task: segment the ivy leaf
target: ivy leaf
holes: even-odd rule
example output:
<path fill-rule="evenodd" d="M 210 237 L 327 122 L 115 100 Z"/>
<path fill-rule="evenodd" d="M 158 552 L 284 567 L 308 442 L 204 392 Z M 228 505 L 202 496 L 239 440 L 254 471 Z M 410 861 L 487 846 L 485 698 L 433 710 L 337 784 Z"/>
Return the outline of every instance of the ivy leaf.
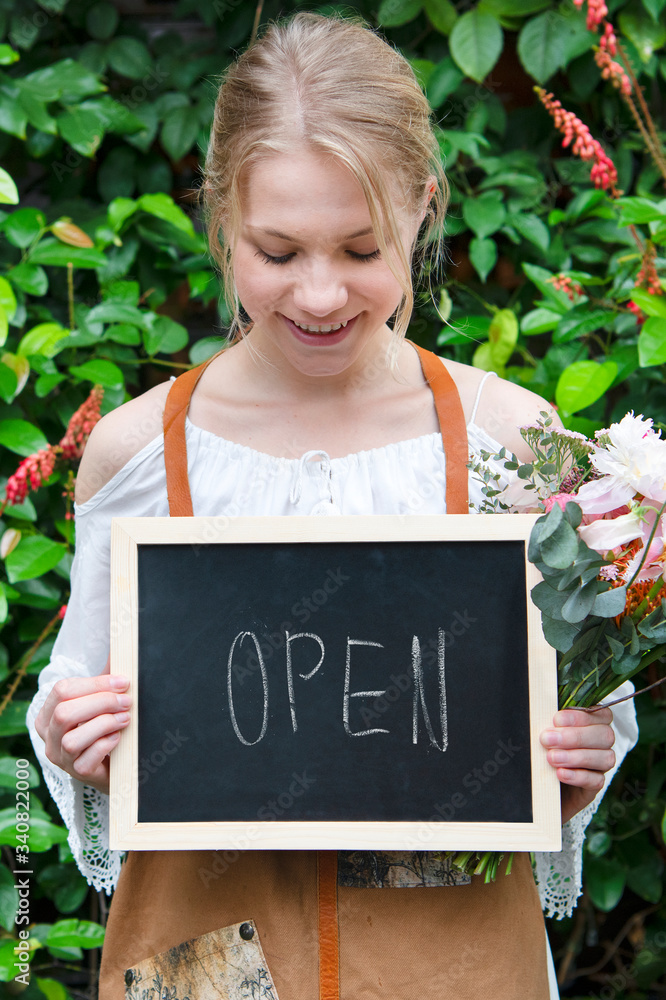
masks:
<path fill-rule="evenodd" d="M 495 17 L 476 8 L 463 14 L 456 22 L 452 30 L 449 41 L 451 54 L 456 63 L 467 76 L 480 84 L 495 65 L 501 53 L 503 45 L 503 34 L 501 26 Z"/>
<path fill-rule="evenodd" d="M 565 58 L 565 37 L 566 19 L 549 10 L 525 22 L 519 34 L 517 46 L 519 58 L 526 72 L 542 85 L 563 65 Z"/>

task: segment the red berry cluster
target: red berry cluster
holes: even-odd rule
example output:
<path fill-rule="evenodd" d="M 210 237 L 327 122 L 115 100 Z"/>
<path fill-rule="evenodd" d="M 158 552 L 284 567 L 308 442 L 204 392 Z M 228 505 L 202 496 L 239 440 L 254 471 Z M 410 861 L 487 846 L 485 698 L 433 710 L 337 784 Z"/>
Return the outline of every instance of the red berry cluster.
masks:
<path fill-rule="evenodd" d="M 558 274 L 549 279 L 556 290 L 564 291 L 571 302 L 574 302 L 576 297 L 584 295 L 584 290 L 580 284 L 574 281 L 569 277 L 563 274 Z"/>
<path fill-rule="evenodd" d="M 543 105 L 553 118 L 555 126 L 564 136 L 562 146 L 566 147 L 573 143 L 572 152 L 586 162 L 593 161 L 590 175 L 595 187 L 609 191 L 612 196 L 617 196 L 617 171 L 613 162 L 603 149 L 598 140 L 594 139 L 586 125 L 572 112 L 565 110 L 560 102 L 553 95 L 538 87 L 534 89 Z"/>
<path fill-rule="evenodd" d="M 590 31 L 596 31 L 600 24 L 608 16 L 608 8 L 603 0 L 588 0 L 587 21 L 587 29 Z M 575 7 L 580 8 L 583 6 L 584 0 L 573 0 Z"/>
<path fill-rule="evenodd" d="M 73 415 L 68 424 L 65 434 L 58 445 L 51 445 L 30 455 L 22 461 L 12 476 L 9 477 L 5 490 L 5 504 L 22 504 L 29 491 L 36 491 L 53 473 L 56 461 L 61 456 L 66 462 L 80 459 L 91 431 L 100 418 L 100 408 L 103 395 L 103 387 L 95 386 L 86 400 Z"/>

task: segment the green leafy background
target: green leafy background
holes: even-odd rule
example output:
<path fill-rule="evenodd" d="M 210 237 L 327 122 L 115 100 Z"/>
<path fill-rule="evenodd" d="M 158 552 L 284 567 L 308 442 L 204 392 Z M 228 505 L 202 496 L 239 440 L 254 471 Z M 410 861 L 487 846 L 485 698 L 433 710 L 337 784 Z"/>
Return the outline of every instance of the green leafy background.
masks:
<path fill-rule="evenodd" d="M 361 13 L 408 56 L 431 102 L 453 195 L 447 224 L 449 265 L 418 296 L 410 336 L 441 355 L 497 372 L 555 402 L 566 425 L 589 434 L 632 409 L 666 422 L 666 299 L 634 287 L 645 242 L 651 241 L 660 275 L 665 274 L 666 198 L 664 180 L 618 91 L 601 79 L 593 55 L 598 39 L 570 0 L 460 0 L 360 0 L 339 6 L 292 2 L 229 0 L 164 2 L 158 18 L 104 0 L 0 0 L 0 486 L 25 456 L 61 438 L 69 419 L 96 383 L 105 387 L 104 411 L 213 353 L 220 345 L 230 317 L 210 261 L 195 202 L 219 73 L 250 38 L 257 12 L 261 22 L 296 9 Z M 14 761 L 34 758 L 23 719 L 52 646 L 59 608 L 67 601 L 74 525 L 65 515 L 66 469 L 59 467 L 44 487 L 2 515 L 0 537 L 12 530 L 0 582 L 0 839 L 0 992 L 34 998 L 93 997 L 108 900 L 88 887 L 73 864 L 60 819 L 35 765 L 30 769 L 32 877 L 30 939 L 31 985 L 10 982 L 16 971 Z M 663 900 L 666 712 L 660 690 L 638 699 L 641 735 L 592 823 L 585 847 L 585 892 L 573 917 L 549 927 L 563 996 L 643 1000 L 666 996 L 666 910 Z M 662 137 L 666 91 L 666 0 L 621 0 L 609 3 L 611 17 Z M 614 200 L 590 184 L 589 166 L 570 156 L 532 89 L 542 84 L 587 124 L 616 163 L 622 197 Z M 581 289 L 572 299 L 551 281 L 563 273 Z M 631 300 L 645 313 L 642 326 L 628 307 Z M 641 682 L 656 680 L 660 666 L 654 663 Z"/>

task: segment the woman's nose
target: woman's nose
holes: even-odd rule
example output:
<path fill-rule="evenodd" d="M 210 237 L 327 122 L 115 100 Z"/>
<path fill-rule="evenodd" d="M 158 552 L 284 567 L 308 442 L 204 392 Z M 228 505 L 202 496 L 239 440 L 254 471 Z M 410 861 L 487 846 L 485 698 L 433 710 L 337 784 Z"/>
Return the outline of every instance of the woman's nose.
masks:
<path fill-rule="evenodd" d="M 302 312 L 311 316 L 324 317 L 329 316 L 344 307 L 348 300 L 348 293 L 345 280 L 339 269 L 326 263 L 310 263 L 299 275 L 293 291 L 294 305 Z"/>

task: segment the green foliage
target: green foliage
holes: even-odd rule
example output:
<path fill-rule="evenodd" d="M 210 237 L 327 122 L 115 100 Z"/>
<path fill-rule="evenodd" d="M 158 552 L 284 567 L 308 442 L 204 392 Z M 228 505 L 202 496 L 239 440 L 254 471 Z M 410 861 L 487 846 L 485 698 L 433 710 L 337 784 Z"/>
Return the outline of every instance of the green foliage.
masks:
<path fill-rule="evenodd" d="M 105 0 L 1 0 L 0 5 L 0 339 L 0 486 L 23 457 L 58 441 L 93 385 L 104 386 L 104 411 L 218 350 L 229 315 L 212 268 L 194 199 L 219 75 L 251 36 L 256 4 L 178 2 L 171 27 L 159 33 Z M 649 157 L 631 110 L 593 62 L 599 39 L 570 0 L 482 0 L 469 5 L 442 0 L 358 0 L 325 8 L 360 12 L 407 55 L 435 110 L 439 144 L 452 188 L 448 221 L 450 265 L 444 274 L 428 273 L 431 292 L 419 292 L 410 335 L 451 358 L 499 373 L 557 403 L 565 426 L 590 434 L 633 408 L 666 425 L 666 301 L 637 276 L 647 262 L 654 266 L 663 291 L 666 208 L 663 168 Z M 661 908 L 663 838 L 666 716 L 657 694 L 639 699 L 643 737 L 603 802 L 587 844 L 585 918 L 552 928 L 556 957 L 566 963 L 564 996 L 598 992 L 611 983 L 615 999 L 651 997 L 666 973 L 666 915 Z M 72 463 L 59 462 L 39 491 L 0 512 L 4 567 L 0 590 L 0 706 L 0 839 L 4 842 L 0 887 L 0 979 L 13 976 L 15 936 L 10 851 L 20 835 L 9 815 L 15 793 L 10 764 L 20 755 L 33 760 L 24 714 L 50 650 L 59 607 L 66 602 L 74 532 L 64 498 Z M 29 771 L 35 842 L 30 959 L 35 970 L 29 994 L 62 1000 L 70 971 L 101 938 L 94 894 L 88 892 L 64 843 L 62 824 L 46 790 Z M 616 0 L 610 14 L 634 74 L 653 108 L 663 108 L 666 85 L 665 0 Z M 542 83 L 588 126 L 617 164 L 622 198 L 592 187 L 589 168 L 566 147 L 530 88 Z M 316 2 L 265 0 L 260 21 L 299 9 L 323 9 Z M 612 942 L 624 927 L 630 927 L 613 955 L 593 942 Z M 575 970 L 599 967 L 590 982 Z"/>

